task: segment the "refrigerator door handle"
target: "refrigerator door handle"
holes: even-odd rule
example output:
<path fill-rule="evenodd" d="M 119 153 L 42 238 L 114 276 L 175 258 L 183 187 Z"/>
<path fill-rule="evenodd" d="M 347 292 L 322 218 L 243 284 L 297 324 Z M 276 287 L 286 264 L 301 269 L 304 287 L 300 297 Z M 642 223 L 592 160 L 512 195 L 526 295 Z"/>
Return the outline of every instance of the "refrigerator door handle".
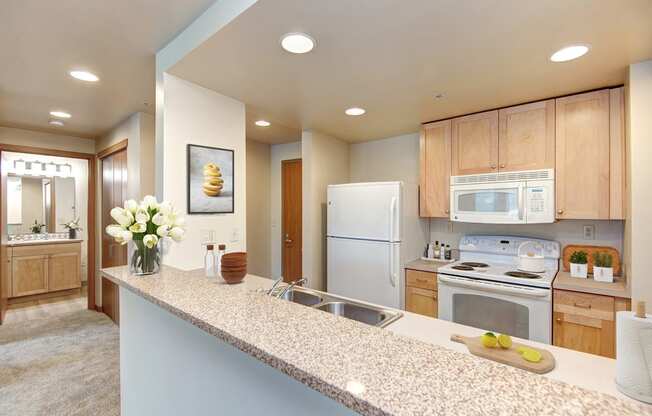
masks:
<path fill-rule="evenodd" d="M 394 243 L 395 239 L 394 235 L 395 225 L 395 215 L 397 202 L 397 198 L 396 197 L 392 197 L 390 204 L 389 214 L 390 216 L 389 221 L 389 225 L 390 229 L 389 232 L 389 241 Z"/>
<path fill-rule="evenodd" d="M 392 244 L 389 244 L 390 255 L 389 256 L 389 277 L 390 283 L 392 287 L 396 287 L 396 276 L 394 272 L 395 267 L 394 254 L 394 248 Z"/>

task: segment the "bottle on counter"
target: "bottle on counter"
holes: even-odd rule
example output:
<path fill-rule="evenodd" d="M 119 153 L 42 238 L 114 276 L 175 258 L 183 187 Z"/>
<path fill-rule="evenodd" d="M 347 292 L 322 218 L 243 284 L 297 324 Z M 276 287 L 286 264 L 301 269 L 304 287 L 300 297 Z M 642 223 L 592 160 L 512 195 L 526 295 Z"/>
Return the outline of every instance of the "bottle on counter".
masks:
<path fill-rule="evenodd" d="M 218 249 L 216 257 L 216 275 L 221 277 L 221 265 L 222 257 L 225 253 L 226 248 L 225 244 L 220 244 L 219 246 L 218 244 Z"/>
<path fill-rule="evenodd" d="M 442 241 L 441 245 L 440 246 L 439 254 L 440 254 L 438 258 L 441 260 L 445 260 L 445 242 Z"/>
<path fill-rule="evenodd" d="M 445 260 L 452 260 L 452 249 L 451 251 L 450 245 L 446 245 L 445 252 Z"/>
<path fill-rule="evenodd" d="M 216 277 L 216 260 L 214 252 L 214 244 L 207 244 L 204 262 L 205 269 L 205 273 L 206 277 Z"/>
<path fill-rule="evenodd" d="M 433 258 L 434 256 L 434 245 L 431 243 L 429 243 L 427 247 L 426 256 L 428 258 Z"/>
<path fill-rule="evenodd" d="M 436 241 L 434 246 L 433 255 L 431 258 L 435 258 L 436 259 L 440 258 L 440 254 L 441 256 L 439 241 Z"/>

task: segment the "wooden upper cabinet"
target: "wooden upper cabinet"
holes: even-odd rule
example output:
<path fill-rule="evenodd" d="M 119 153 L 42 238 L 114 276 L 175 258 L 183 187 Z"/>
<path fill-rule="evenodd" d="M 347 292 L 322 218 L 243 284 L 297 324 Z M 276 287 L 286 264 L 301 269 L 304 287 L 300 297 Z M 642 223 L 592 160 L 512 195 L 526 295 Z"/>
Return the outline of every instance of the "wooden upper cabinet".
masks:
<path fill-rule="evenodd" d="M 610 93 L 608 89 L 560 98 L 556 100 L 556 206 L 558 219 L 610 219 Z"/>
<path fill-rule="evenodd" d="M 610 89 L 610 193 L 610 219 L 625 219 L 626 201 L 626 173 L 625 169 L 626 165 L 625 152 L 625 121 L 624 98 L 624 87 Z"/>
<path fill-rule="evenodd" d="M 498 111 L 495 110 L 452 119 L 452 176 L 493 172 L 498 171 Z"/>
<path fill-rule="evenodd" d="M 549 169 L 555 167 L 555 100 L 549 100 L 516 106 L 499 110 L 499 171 L 521 171 L 526 170 Z"/>
<path fill-rule="evenodd" d="M 449 202 L 451 159 L 451 120 L 432 123 L 423 126 L 421 131 L 420 146 L 420 217 L 449 217 Z"/>

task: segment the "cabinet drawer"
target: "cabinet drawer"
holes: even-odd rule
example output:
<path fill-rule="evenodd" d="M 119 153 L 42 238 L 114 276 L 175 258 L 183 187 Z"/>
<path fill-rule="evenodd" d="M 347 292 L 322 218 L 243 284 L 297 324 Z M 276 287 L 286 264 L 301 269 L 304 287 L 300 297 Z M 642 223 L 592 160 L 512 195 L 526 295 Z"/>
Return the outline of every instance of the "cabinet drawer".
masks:
<path fill-rule="evenodd" d="M 419 271 L 408 269 L 406 271 L 406 286 L 416 287 L 428 290 L 437 290 L 437 274 L 435 273 Z"/>
<path fill-rule="evenodd" d="M 437 292 L 432 290 L 426 290 L 414 287 L 406 287 L 406 311 L 435 318 L 438 316 L 438 305 Z"/>
<path fill-rule="evenodd" d="M 612 321 L 615 319 L 614 312 L 614 298 L 612 297 L 567 291 L 558 290 L 554 290 L 554 311 L 561 313 L 574 315 L 592 319 Z"/>

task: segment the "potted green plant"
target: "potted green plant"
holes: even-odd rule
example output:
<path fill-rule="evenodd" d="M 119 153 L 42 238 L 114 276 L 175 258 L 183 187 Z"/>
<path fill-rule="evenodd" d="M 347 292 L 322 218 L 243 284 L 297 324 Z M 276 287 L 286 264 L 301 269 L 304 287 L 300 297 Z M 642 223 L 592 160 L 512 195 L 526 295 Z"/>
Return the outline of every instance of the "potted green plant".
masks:
<path fill-rule="evenodd" d="M 40 234 L 42 230 L 42 229 L 45 225 L 46 224 L 41 224 L 36 220 L 35 220 L 33 225 L 30 228 L 32 233 L 36 234 Z"/>
<path fill-rule="evenodd" d="M 594 263 L 593 264 L 593 272 L 594 280 L 602 282 L 613 282 L 613 258 L 611 254 L 605 253 L 595 252 L 593 256 Z"/>
<path fill-rule="evenodd" d="M 570 268 L 571 276 L 581 278 L 587 278 L 588 268 L 588 254 L 584 251 L 576 251 L 571 254 L 570 261 Z"/>
<path fill-rule="evenodd" d="M 80 228 L 79 223 L 80 219 L 79 218 L 63 224 L 62 225 L 68 230 L 69 234 L 69 239 L 76 239 L 77 237 L 77 231 L 82 229 Z"/>

